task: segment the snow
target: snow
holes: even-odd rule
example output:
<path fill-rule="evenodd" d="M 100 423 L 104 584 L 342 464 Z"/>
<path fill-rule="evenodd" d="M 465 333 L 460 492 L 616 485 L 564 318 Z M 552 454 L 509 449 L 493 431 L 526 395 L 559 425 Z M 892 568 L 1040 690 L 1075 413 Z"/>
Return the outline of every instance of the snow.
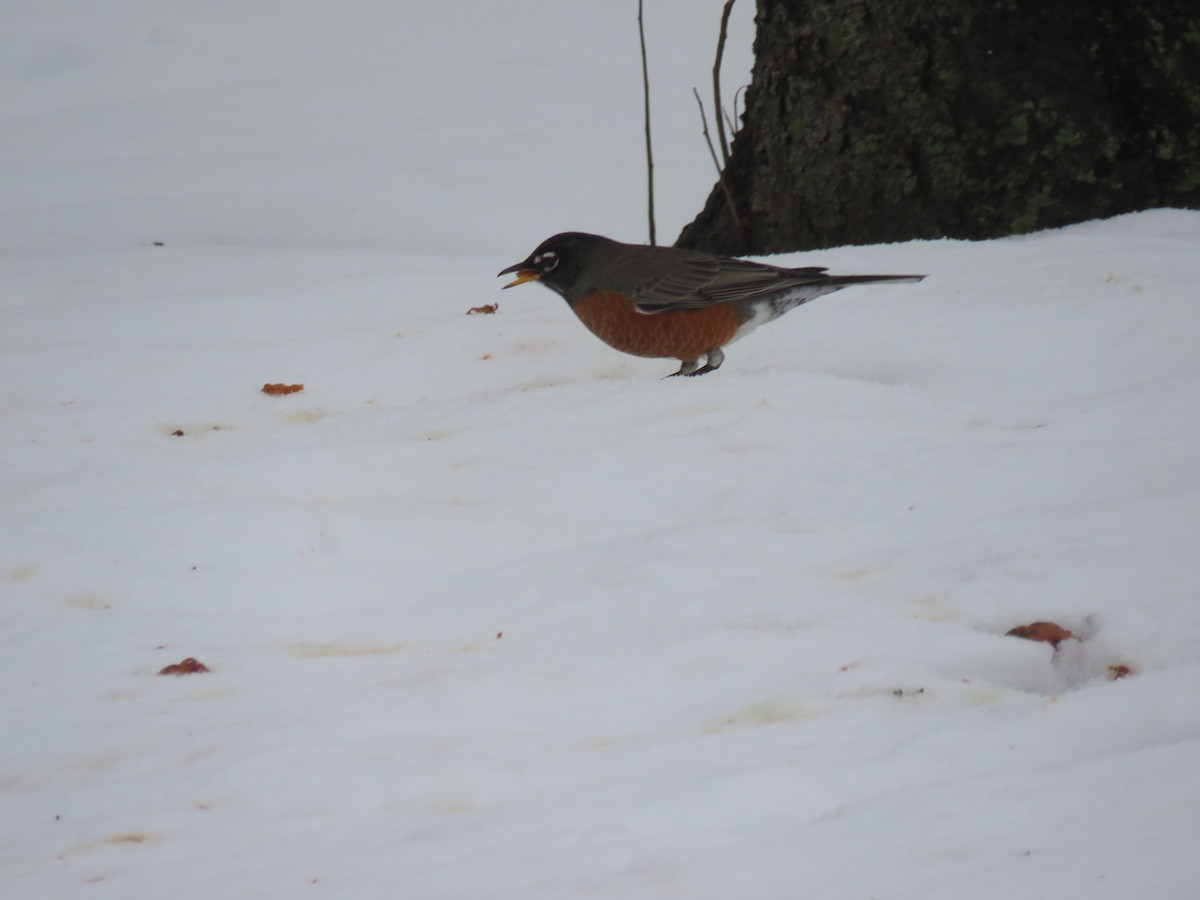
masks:
<path fill-rule="evenodd" d="M 278 2 L 8 3 L 5 8 L 0 157 L 0 678 L 0 878 L 9 897 L 445 897 L 1195 898 L 1200 880 L 1200 597 L 1200 306 L 1200 212 L 1164 209 L 1007 240 L 848 247 L 786 259 L 843 272 L 929 272 L 923 285 L 855 288 L 804 307 L 733 347 L 719 374 L 661 381 L 672 363 L 621 356 L 591 337 L 553 294 L 536 286 L 500 293 L 494 274 L 558 230 L 646 238 L 636 23 L 628 5 L 533 0 L 519 5 Z M 690 89 L 706 92 L 720 3 L 648 2 L 661 239 L 670 240 L 701 205 L 714 179 Z M 725 62 L 729 97 L 749 72 L 753 4 L 738 4 Z M 1035 620 L 1055 621 L 1080 637 L 1053 647 L 1004 635 Z M 156 677 L 185 656 L 202 660 L 210 674 Z M 270 398 L 264 382 L 304 383 L 302 393 Z M 496 315 L 463 315 L 469 307 L 500 301 Z"/>

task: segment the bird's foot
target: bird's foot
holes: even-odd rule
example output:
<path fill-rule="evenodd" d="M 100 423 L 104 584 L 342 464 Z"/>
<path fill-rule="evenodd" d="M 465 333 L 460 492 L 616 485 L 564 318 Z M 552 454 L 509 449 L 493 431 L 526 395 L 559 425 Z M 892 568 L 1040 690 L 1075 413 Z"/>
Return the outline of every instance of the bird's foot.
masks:
<path fill-rule="evenodd" d="M 702 375 L 715 370 L 719 368 L 724 360 L 724 353 L 718 348 L 707 353 L 705 364 L 701 365 L 698 359 L 681 361 L 681 368 L 667 377 L 685 376 L 690 377 Z"/>
<path fill-rule="evenodd" d="M 665 377 L 676 377 L 680 376 L 691 377 L 702 375 L 715 370 L 717 368 L 707 364 L 688 371 L 686 367 L 683 367 L 678 371 Z"/>

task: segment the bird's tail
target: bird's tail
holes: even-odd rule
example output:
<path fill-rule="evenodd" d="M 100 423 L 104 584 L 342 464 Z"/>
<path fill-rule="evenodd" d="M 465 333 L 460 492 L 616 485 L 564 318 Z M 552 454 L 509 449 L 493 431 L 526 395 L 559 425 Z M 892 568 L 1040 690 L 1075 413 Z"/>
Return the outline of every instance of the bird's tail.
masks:
<path fill-rule="evenodd" d="M 926 275 L 827 275 L 823 281 L 830 286 L 842 287 L 859 284 L 917 283 L 923 281 Z"/>

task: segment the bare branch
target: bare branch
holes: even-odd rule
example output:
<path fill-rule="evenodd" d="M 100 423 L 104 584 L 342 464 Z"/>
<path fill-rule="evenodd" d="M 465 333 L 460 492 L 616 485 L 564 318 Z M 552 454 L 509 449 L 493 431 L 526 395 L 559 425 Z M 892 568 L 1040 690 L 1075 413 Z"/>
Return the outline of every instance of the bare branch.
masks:
<path fill-rule="evenodd" d="M 714 114 L 723 165 L 727 168 L 729 161 L 729 147 L 721 114 L 722 108 L 720 90 L 720 71 L 727 35 L 728 21 L 735 0 L 726 0 L 722 13 L 718 42 L 713 70 Z"/>
<path fill-rule="evenodd" d="M 739 99 L 742 98 L 748 87 L 749 86 L 744 84 L 739 87 L 735 94 L 733 105 L 733 116 L 736 121 L 739 117 L 738 109 L 739 107 Z"/>
<path fill-rule="evenodd" d="M 708 128 L 707 118 L 704 106 L 698 91 L 694 86 L 693 93 L 698 105 L 702 123 L 702 132 L 709 150 L 713 162 L 718 174 L 718 180 L 723 190 L 732 217 L 736 226 L 741 227 L 740 218 L 737 212 L 733 197 L 713 144 Z"/>
<path fill-rule="evenodd" d="M 736 127 L 733 120 L 727 110 L 721 109 L 724 116 L 726 125 L 729 130 L 729 134 L 733 135 L 736 131 Z"/>
<path fill-rule="evenodd" d="M 721 172 L 720 162 L 715 151 L 714 146 L 708 128 L 707 117 L 703 102 L 697 89 L 693 86 L 693 93 L 697 102 L 702 122 L 702 133 L 708 147 L 710 154 L 719 176 Z"/>
<path fill-rule="evenodd" d="M 644 124 L 647 162 L 648 194 L 649 242 L 651 246 L 656 245 L 656 232 L 654 206 L 654 191 L 652 145 L 650 119 L 650 100 L 646 45 L 643 18 L 643 0 L 639 0 L 637 16 L 643 75 L 644 101 Z"/>

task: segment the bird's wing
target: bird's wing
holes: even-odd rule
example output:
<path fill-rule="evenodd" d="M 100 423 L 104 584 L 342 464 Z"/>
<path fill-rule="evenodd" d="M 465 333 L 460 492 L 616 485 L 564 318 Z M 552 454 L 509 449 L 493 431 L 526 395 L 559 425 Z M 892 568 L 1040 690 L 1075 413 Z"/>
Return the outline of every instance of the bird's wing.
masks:
<path fill-rule="evenodd" d="M 630 293 L 635 307 L 641 313 L 652 314 L 672 310 L 694 310 L 720 303 L 732 303 L 820 281 L 824 278 L 825 268 L 783 269 L 745 260 L 695 256 L 676 260 L 660 274 L 633 287 Z"/>

